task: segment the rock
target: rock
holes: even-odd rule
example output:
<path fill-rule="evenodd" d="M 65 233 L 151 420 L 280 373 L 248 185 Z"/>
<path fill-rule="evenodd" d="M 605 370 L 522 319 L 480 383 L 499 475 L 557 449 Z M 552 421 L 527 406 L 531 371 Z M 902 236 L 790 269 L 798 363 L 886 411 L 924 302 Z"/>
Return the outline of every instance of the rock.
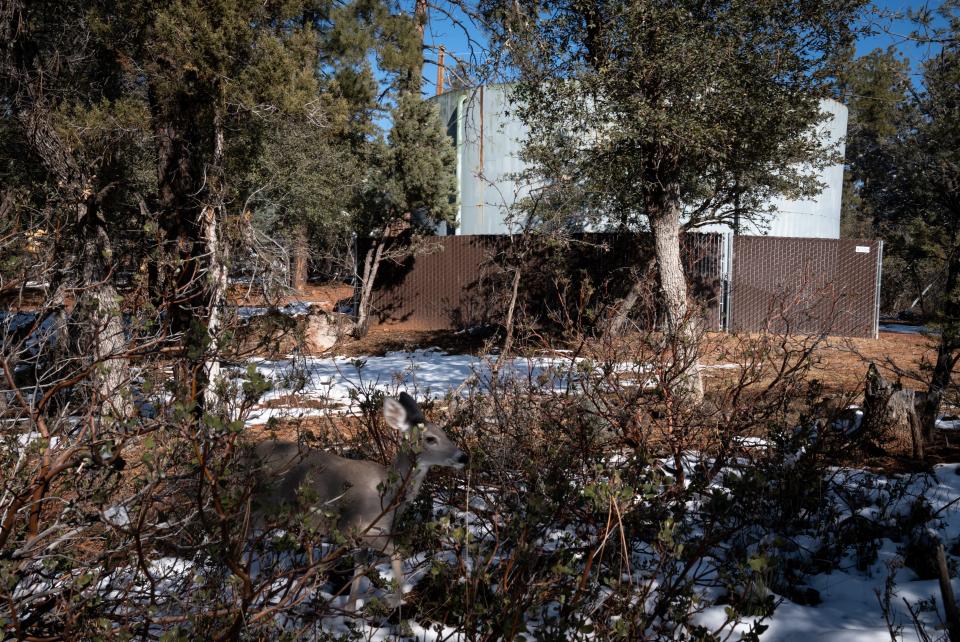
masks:
<path fill-rule="evenodd" d="M 304 331 L 305 351 L 311 354 L 319 354 L 327 351 L 337 344 L 341 337 L 349 333 L 350 321 L 346 315 L 328 312 L 317 306 L 310 306 Z"/>

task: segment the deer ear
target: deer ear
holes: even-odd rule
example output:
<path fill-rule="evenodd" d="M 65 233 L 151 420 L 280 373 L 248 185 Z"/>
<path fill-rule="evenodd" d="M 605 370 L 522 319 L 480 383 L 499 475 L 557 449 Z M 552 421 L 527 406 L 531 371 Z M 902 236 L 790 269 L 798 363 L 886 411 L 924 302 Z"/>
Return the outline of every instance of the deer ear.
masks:
<path fill-rule="evenodd" d="M 386 424 L 394 429 L 404 433 L 409 429 L 409 424 L 406 410 L 400 402 L 393 398 L 389 397 L 384 397 L 383 414 Z"/>

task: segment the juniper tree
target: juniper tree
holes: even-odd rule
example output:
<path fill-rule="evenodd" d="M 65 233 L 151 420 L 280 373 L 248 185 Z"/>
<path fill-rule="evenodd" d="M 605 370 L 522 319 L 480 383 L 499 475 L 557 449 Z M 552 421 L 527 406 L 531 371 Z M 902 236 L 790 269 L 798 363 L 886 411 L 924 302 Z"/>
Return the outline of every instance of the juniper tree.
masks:
<path fill-rule="evenodd" d="M 124 71 L 92 36 L 87 3 L 23 2 L 8 0 L 0 6 L 0 102 L 6 131 L 2 160 L 17 167 L 6 174 L 5 187 L 11 206 L 5 214 L 11 218 L 34 218 L 21 232 L 42 233 L 37 250 L 56 258 L 56 268 L 40 274 L 26 266 L 34 281 L 45 281 L 52 297 L 44 311 L 54 316 L 61 376 L 90 381 L 97 414 L 122 419 L 131 413 L 130 400 L 123 395 L 128 369 L 118 295 L 113 279 L 117 238 L 115 226 L 123 217 L 133 191 L 143 184 L 142 173 L 146 163 L 145 136 L 145 105 L 141 96 L 124 85 Z M 66 304 L 75 294 L 74 325 L 68 329 Z"/>
<path fill-rule="evenodd" d="M 817 191 L 810 167 L 832 159 L 810 130 L 824 120 L 818 103 L 826 95 L 835 53 L 854 39 L 851 25 L 864 1 L 849 0 L 827 3 L 774 0 L 747 2 L 664 2 L 657 0 L 545 0 L 521 4 L 508 0 L 486 0 L 482 3 L 495 46 L 503 50 L 519 81 L 515 109 L 529 129 L 524 151 L 534 178 L 546 189 L 560 193 L 553 202 L 570 204 L 555 214 L 579 225 L 591 221 L 618 229 L 650 229 L 653 237 L 666 335 L 690 347 L 696 334 L 680 259 L 679 232 L 686 216 L 698 221 L 728 214 L 762 214 L 762 203 L 773 194 L 800 196 Z M 677 354 L 689 374 L 695 395 L 701 388 L 693 354 Z"/>
<path fill-rule="evenodd" d="M 134 612 L 148 630 L 153 616 L 122 590 L 74 592 L 70 581 L 38 595 L 33 589 L 37 569 L 50 567 L 58 577 L 107 578 L 118 567 L 147 569 L 158 548 L 187 533 L 171 533 L 157 512 L 175 510 L 204 534 L 198 554 L 231 577 L 187 613 L 197 637 L 237 638 L 259 593 L 250 572 L 244 528 L 236 510 L 244 485 L 227 483 L 239 425 L 267 384 L 252 374 L 239 395 L 218 383 L 219 361 L 237 354 L 223 317 L 230 239 L 227 230 L 244 219 L 245 206 L 274 209 L 289 222 L 322 216 L 352 199 L 373 178 L 359 164 L 375 150 L 378 88 L 367 58 L 373 41 L 386 67 L 412 29 L 409 17 L 383 13 L 387 26 L 371 36 L 367 19 L 374 0 L 233 1 L 133 0 L 118 2 L 0 0 L 0 277 L 0 290 L 49 277 L 54 294 L 22 306 L 73 315 L 70 327 L 82 329 L 79 345 L 71 341 L 69 359 L 51 358 L 31 390 L 21 387 L 11 344 L 49 356 L 48 345 L 25 335 L 10 340 L 11 315 L 4 314 L 0 363 L 6 390 L 0 403 L 4 423 L 0 509 L 0 624 L 5 636 L 82 639 L 120 634 Z M 119 301 L 138 292 L 116 278 L 120 257 L 144 261 L 149 301 Z M 122 421 L 127 409 L 102 401 L 108 391 L 130 390 L 145 401 L 141 415 Z M 121 525 L 103 518 L 105 509 L 128 510 L 139 517 Z M 47 391 L 65 391 L 63 402 L 54 408 Z M 403 187 L 417 204 L 417 178 Z M 403 168 L 418 166 L 397 154 L 388 156 Z M 128 356 L 138 356 L 137 367 L 126 374 Z M 338 200 L 305 207 L 329 194 Z M 154 324 L 148 331 L 136 325 L 137 318 Z M 127 235 L 135 237 L 130 246 L 118 244 Z M 71 312 L 69 293 L 79 297 Z M 395 175 L 385 164 L 384 180 Z"/>
<path fill-rule="evenodd" d="M 417 149 L 416 134 L 384 147 L 379 124 L 401 91 L 408 91 L 422 64 L 422 41 L 414 18 L 382 0 L 299 2 L 223 2 L 28 3 L 10 0 L 3 3 L 5 124 L 29 136 L 12 138 L 35 153 L 11 147 L 11 158 L 39 159 L 60 202 L 51 212 L 78 206 L 95 214 L 74 216 L 76 230 L 56 237 L 67 243 L 90 236 L 100 244 L 87 253 L 87 279 L 105 288 L 96 308 L 118 323 L 115 291 L 107 272 L 117 229 L 146 225 L 152 255 L 147 259 L 152 300 L 169 336 L 187 344 L 177 377 L 186 389 L 205 390 L 216 377 L 216 345 L 226 283 L 226 246 L 220 230 L 229 207 L 269 214 L 275 231 L 300 239 L 312 232 L 344 235 L 358 220 L 368 233 L 384 213 L 362 208 L 371 202 L 371 186 L 391 180 L 411 162 L 396 163 L 402 148 Z M 428 114 L 408 101 L 396 107 L 396 116 L 426 129 L 427 145 L 439 143 Z M 441 182 L 450 178 L 451 167 L 436 175 Z M 26 191 L 40 194 L 36 182 Z M 395 191 L 385 200 L 397 204 Z"/>
<path fill-rule="evenodd" d="M 343 217 L 338 205 L 346 201 L 360 183 L 356 164 L 372 134 L 376 92 L 369 61 L 373 52 L 388 70 L 407 47 L 403 22 L 376 0 L 348 2 L 218 2 L 130 3 L 103 10 L 97 17 L 103 39 L 117 47 L 120 59 L 130 61 L 131 83 L 141 86 L 149 109 L 150 129 L 156 143 L 157 187 L 144 201 L 156 219 L 161 240 L 151 276 L 157 302 L 163 304 L 170 335 L 182 337 L 186 345 L 179 380 L 188 388 L 213 394 L 217 376 L 218 327 L 222 322 L 226 277 L 226 248 L 221 225 L 235 207 L 271 208 L 280 220 L 279 228 L 296 236 L 305 222 L 321 228 L 321 218 Z M 293 162 L 299 153 L 317 155 L 301 166 Z M 332 194 L 341 197 L 329 203 L 324 197 Z M 284 156 L 284 145 L 297 145 Z M 176 291 L 177 296 L 163 300 L 164 294 Z M 304 148 L 313 141 L 318 145 L 311 151 Z"/>
<path fill-rule="evenodd" d="M 294 240 L 294 283 L 305 280 L 308 255 L 311 250 L 334 256 L 354 231 L 352 218 L 365 183 L 370 179 L 369 168 L 378 152 L 383 128 L 399 92 L 405 90 L 414 74 L 419 77 L 422 55 L 416 20 L 387 0 L 357 0 L 346 3 L 331 3 L 319 42 L 319 102 L 323 105 L 322 122 L 288 120 L 279 127 L 268 127 L 252 186 L 267 188 L 258 193 L 259 209 L 269 214 L 270 230 Z"/>

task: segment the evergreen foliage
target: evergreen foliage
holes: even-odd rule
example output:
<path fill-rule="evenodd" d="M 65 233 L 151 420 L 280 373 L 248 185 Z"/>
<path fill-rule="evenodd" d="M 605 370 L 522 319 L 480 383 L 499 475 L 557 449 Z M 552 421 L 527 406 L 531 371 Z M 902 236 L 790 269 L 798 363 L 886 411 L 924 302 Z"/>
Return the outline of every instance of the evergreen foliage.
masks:
<path fill-rule="evenodd" d="M 928 320 L 938 325 L 940 330 L 936 361 L 931 366 L 924 420 L 926 434 L 931 435 L 941 401 L 951 388 L 954 367 L 960 360 L 960 48 L 957 44 L 956 30 L 960 23 L 954 14 L 948 14 L 954 17 L 940 34 L 949 44 L 925 62 L 923 68 L 923 88 L 902 104 L 898 114 L 896 131 L 886 139 L 885 164 L 879 167 L 866 195 L 874 206 L 880 228 L 891 241 L 891 252 L 907 265 L 922 266 L 924 276 L 937 286 L 925 311 Z"/>
<path fill-rule="evenodd" d="M 201 418 L 204 392 L 217 378 L 218 325 L 223 322 L 231 256 L 258 257 L 251 221 L 270 234 L 294 241 L 295 275 L 305 277 L 308 250 L 344 249 L 351 232 L 383 231 L 386 220 L 415 213 L 433 220 L 449 219 L 454 193 L 449 148 L 436 117 L 408 88 L 423 60 L 416 20 L 386 0 L 217 1 L 35 2 L 9 1 L 0 14 L 5 41 L 0 61 L 4 122 L 13 132 L 2 147 L 2 165 L 11 178 L 1 199 L 12 220 L 26 221 L 27 232 L 57 230 L 46 242 L 60 262 L 52 287 L 64 299 L 74 287 L 97 302 L 77 308 L 85 314 L 99 310 L 89 325 L 111 328 L 81 351 L 96 355 L 95 345 L 106 336 L 121 339 L 113 256 L 124 256 L 124 271 L 135 276 L 143 323 L 163 322 L 164 331 L 189 357 L 175 368 L 179 389 Z M 398 122 L 388 144 L 383 143 L 389 109 Z M 28 267 L 15 258 L 4 268 Z M 14 159 L 30 169 L 12 169 Z"/>
<path fill-rule="evenodd" d="M 405 220 L 430 232 L 440 222 L 453 223 L 456 211 L 457 184 L 454 171 L 455 155 L 453 145 L 443 130 L 436 106 L 424 101 L 417 95 L 406 93 L 400 96 L 397 106 L 392 111 L 392 125 L 386 143 L 379 146 L 372 177 L 365 189 L 363 208 L 359 210 L 356 229 L 365 236 L 381 234 L 390 224 Z"/>
<path fill-rule="evenodd" d="M 521 5 L 508 0 L 486 0 L 480 4 L 492 30 L 492 38 L 518 76 L 514 108 L 529 129 L 523 155 L 530 165 L 530 182 L 541 187 L 531 203 L 549 202 L 537 215 L 579 228 L 590 223 L 618 229 L 649 229 L 653 239 L 665 334 L 679 343 L 678 361 L 686 364 L 692 400 L 703 396 L 695 349 L 700 325 L 690 305 L 678 247 L 680 227 L 725 220 L 737 228 L 747 219 L 762 227 L 765 204 L 772 195 L 811 196 L 821 188 L 809 168 L 836 161 L 835 150 L 822 145 L 810 130 L 825 120 L 819 103 L 828 93 L 837 53 L 854 41 L 853 23 L 865 0 L 819 3 L 767 0 L 754 2 L 627 0 L 545 0 Z M 616 330 L 636 298 L 630 293 L 610 326 Z"/>
<path fill-rule="evenodd" d="M 875 50 L 859 58 L 852 58 L 852 50 L 848 53 L 837 79 L 838 96 L 848 107 L 848 123 L 845 156 L 844 190 L 841 208 L 841 236 L 849 238 L 865 238 L 873 235 L 877 214 L 869 194 L 875 191 L 874 182 L 885 183 L 884 171 L 889 159 L 885 158 L 888 144 L 898 131 L 899 113 L 908 97 L 910 87 L 907 62 L 898 56 L 894 48 Z"/>

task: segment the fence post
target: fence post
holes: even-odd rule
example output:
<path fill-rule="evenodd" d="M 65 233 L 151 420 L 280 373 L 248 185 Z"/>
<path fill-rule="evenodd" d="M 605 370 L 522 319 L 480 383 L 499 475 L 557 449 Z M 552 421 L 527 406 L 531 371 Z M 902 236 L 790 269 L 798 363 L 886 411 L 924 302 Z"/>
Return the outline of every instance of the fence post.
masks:
<path fill-rule="evenodd" d="M 875 308 L 873 334 L 874 340 L 879 338 L 880 300 L 880 296 L 882 277 L 882 263 L 884 246 L 884 242 L 881 238 L 878 242 L 876 278 L 875 297 Z"/>

